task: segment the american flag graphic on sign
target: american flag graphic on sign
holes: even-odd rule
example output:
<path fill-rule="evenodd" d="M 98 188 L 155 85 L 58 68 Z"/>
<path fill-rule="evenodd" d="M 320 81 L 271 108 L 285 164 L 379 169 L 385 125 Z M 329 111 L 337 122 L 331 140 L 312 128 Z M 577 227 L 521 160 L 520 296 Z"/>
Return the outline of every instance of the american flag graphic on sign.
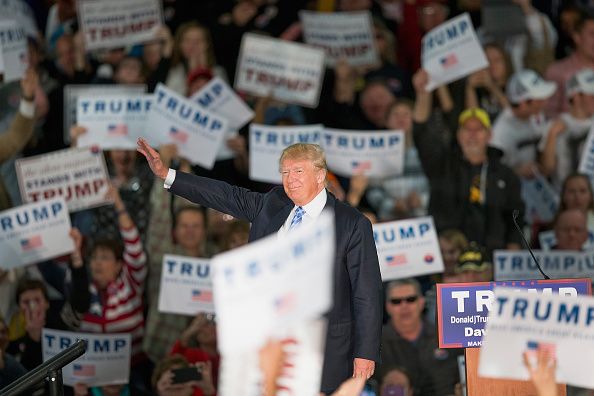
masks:
<path fill-rule="evenodd" d="M 397 254 L 399 255 L 386 256 L 386 263 L 388 266 L 392 266 L 403 265 L 407 263 L 407 259 L 405 254 Z"/>
<path fill-rule="evenodd" d="M 442 67 L 446 69 L 454 66 L 458 64 L 458 60 L 455 54 L 450 54 L 446 56 L 441 58 L 440 59 L 440 63 Z"/>
<path fill-rule="evenodd" d="M 371 161 L 352 161 L 351 164 L 352 170 L 355 172 L 361 172 L 366 171 L 371 169 Z"/>
<path fill-rule="evenodd" d="M 73 364 L 73 375 L 75 376 L 84 377 L 88 377 L 95 376 L 95 366 L 90 364 Z"/>
<path fill-rule="evenodd" d="M 20 240 L 21 249 L 24 251 L 29 251 L 40 247 L 43 245 L 42 240 L 40 235 L 36 235 L 29 238 L 23 239 Z"/>
<path fill-rule="evenodd" d="M 108 126 L 108 134 L 111 136 L 126 136 L 128 133 L 128 129 L 127 125 L 123 124 L 111 124 L 109 125 Z"/>
<path fill-rule="evenodd" d="M 169 134 L 173 141 L 177 142 L 178 143 L 187 143 L 189 136 L 188 132 L 183 131 L 173 127 L 170 128 L 170 132 Z"/>
<path fill-rule="evenodd" d="M 277 298 L 274 302 L 274 307 L 277 314 L 284 314 L 292 310 L 296 303 L 296 299 L 294 293 L 289 293 Z"/>
<path fill-rule="evenodd" d="M 553 358 L 555 357 L 556 353 L 556 345 L 552 343 L 539 342 L 535 341 L 527 341 L 527 348 L 529 356 L 533 354 L 535 358 L 539 348 L 543 350 L 545 354 Z"/>
<path fill-rule="evenodd" d="M 207 302 L 212 302 L 213 298 L 213 294 L 212 291 L 204 291 L 196 289 L 192 290 L 192 301 Z"/>

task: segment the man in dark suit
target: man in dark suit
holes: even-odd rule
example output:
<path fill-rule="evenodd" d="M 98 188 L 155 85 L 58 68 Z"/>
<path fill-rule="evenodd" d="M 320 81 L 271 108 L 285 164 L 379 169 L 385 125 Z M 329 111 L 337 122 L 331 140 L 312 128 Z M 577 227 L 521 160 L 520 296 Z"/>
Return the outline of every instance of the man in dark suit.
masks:
<path fill-rule="evenodd" d="M 328 327 L 321 391 L 329 394 L 350 376 L 370 378 L 379 359 L 382 318 L 382 286 L 376 249 L 371 224 L 362 214 L 338 200 L 324 188 L 327 170 L 324 153 L 319 146 L 311 144 L 295 144 L 285 149 L 280 159 L 283 188 L 277 187 L 265 194 L 257 193 L 219 181 L 167 169 L 160 160 L 159 154 L 143 140 L 139 138 L 138 149 L 146 158 L 154 174 L 165 181 L 164 187 L 173 193 L 194 202 L 251 222 L 250 242 L 274 233 L 285 234 L 292 228 L 300 224 L 315 221 L 324 208 L 332 210 L 335 216 L 336 238 L 333 307 L 327 315 Z"/>

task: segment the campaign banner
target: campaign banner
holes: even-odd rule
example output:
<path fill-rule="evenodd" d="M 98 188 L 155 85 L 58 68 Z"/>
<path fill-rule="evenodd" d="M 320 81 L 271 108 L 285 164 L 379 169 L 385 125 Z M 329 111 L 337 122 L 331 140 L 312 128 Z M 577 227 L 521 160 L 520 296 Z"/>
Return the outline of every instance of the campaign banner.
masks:
<path fill-rule="evenodd" d="M 86 50 L 104 49 L 131 46 L 155 39 L 158 30 L 163 20 L 160 0 L 128 0 L 124 1 L 116 0 L 77 0 L 80 28 L 84 33 Z"/>
<path fill-rule="evenodd" d="M 484 282 L 437 284 L 437 319 L 439 343 L 439 348 L 458 348 L 481 347 L 489 314 L 492 309 L 495 299 L 493 290 L 497 287 L 510 287 L 516 290 L 526 289 L 529 293 L 550 294 L 554 293 L 565 296 L 591 295 L 591 279 L 584 278 L 582 279 L 542 280 Z"/>
<path fill-rule="evenodd" d="M 0 71 L 3 76 L 3 83 L 19 80 L 23 77 L 28 65 L 28 54 L 27 33 L 24 27 L 20 25 L 16 20 L 0 20 L 0 48 L 1 52 L 0 59 Z"/>
<path fill-rule="evenodd" d="M 594 278 L 594 252 L 591 251 L 587 252 L 565 251 L 557 250 L 547 251 L 535 250 L 534 254 L 543 270 L 549 277 L 554 279 L 567 278 L 581 278 L 583 277 Z M 494 272 L 495 280 L 523 280 L 537 278 L 541 277 L 536 264 L 528 251 L 517 251 L 495 250 L 494 255 Z"/>
<path fill-rule="evenodd" d="M 407 278 L 434 273 L 440 273 L 445 271 L 433 218 L 429 216 L 390 222 L 373 224 L 373 230 L 381 272 L 382 281 Z"/>
<path fill-rule="evenodd" d="M 269 337 L 275 337 L 285 329 L 291 329 L 307 321 L 318 318 L 332 306 L 332 291 L 335 241 L 334 236 L 334 219 L 330 212 L 324 211 L 314 223 L 305 223 L 279 238 L 276 233 L 249 245 L 215 256 L 212 261 L 218 341 L 223 355 L 235 352 L 252 351 L 262 346 Z"/>
<path fill-rule="evenodd" d="M 158 308 L 160 312 L 171 313 L 194 316 L 200 312 L 211 313 L 215 313 L 214 308 L 210 260 L 206 259 L 173 255 L 166 254 L 163 258 L 159 297 L 158 302 Z"/>
<path fill-rule="evenodd" d="M 19 26 L 22 26 L 29 37 L 37 38 L 39 33 L 33 12 L 27 2 L 20 0 L 0 0 L 0 19 L 16 20 Z"/>
<path fill-rule="evenodd" d="M 235 81 L 235 89 L 254 95 L 264 97 L 271 95 L 280 101 L 297 104 L 313 108 L 318 105 L 324 71 L 324 51 L 309 46 L 254 34 L 247 33 L 243 35 L 238 62 Z"/>
<path fill-rule="evenodd" d="M 587 138 L 582 151 L 578 168 L 578 172 L 590 176 L 591 180 L 594 176 L 594 123 L 589 132 Z"/>
<path fill-rule="evenodd" d="M 153 96 L 146 94 L 139 95 L 82 95 L 78 97 L 76 117 L 78 124 L 87 128 L 87 132 L 78 138 L 77 147 L 85 147 L 98 146 L 105 150 L 116 149 L 135 150 L 137 146 L 137 139 L 146 135 L 150 145 L 158 142 L 150 140 L 151 136 L 148 132 L 147 118 L 152 104 Z"/>
<path fill-rule="evenodd" d="M 376 65 L 380 62 L 375 44 L 371 15 L 368 11 L 354 12 L 336 12 L 332 13 L 301 10 L 299 14 L 302 24 L 304 41 L 308 44 L 325 51 L 327 65 L 334 66 L 339 60 L 344 59 L 352 66 L 363 66 Z"/>
<path fill-rule="evenodd" d="M 156 87 L 147 123 L 151 127 L 146 130 L 149 141 L 155 141 L 154 145 L 173 143 L 178 147 L 179 155 L 196 164 L 208 169 L 212 169 L 217 152 L 222 144 L 228 124 L 225 119 L 211 112 L 204 110 L 201 106 L 169 89 L 164 85 L 160 83 Z"/>
<path fill-rule="evenodd" d="M 594 348 L 594 298 L 587 296 L 579 296 L 568 298 L 558 295 L 541 295 L 526 293 L 519 293 L 506 288 L 496 288 L 494 298 L 495 304 L 489 315 L 489 319 L 483 344 L 481 348 L 478 373 L 482 377 L 501 378 L 521 380 L 530 380 L 530 375 L 523 361 L 523 353 L 527 354 L 528 363 L 535 368 L 539 349 L 556 360 L 555 382 L 586 388 L 594 388 L 594 377 L 591 372 L 594 365 L 594 354 L 590 353 Z"/>
<path fill-rule="evenodd" d="M 51 199 L 29 204 L 23 205 L 0 212 L 0 249 L 1 255 L 0 268 L 9 269 L 39 262 L 71 253 L 75 248 L 69 235 L 71 225 L 66 204 L 63 197 L 56 197 Z"/>
<path fill-rule="evenodd" d="M 530 224 L 537 222 L 549 222 L 553 220 L 556 214 L 559 203 L 559 195 L 554 189 L 544 176 L 537 172 L 534 178 L 530 179 L 522 179 L 522 198 L 525 204 L 525 219 Z"/>
<path fill-rule="evenodd" d="M 284 358 L 281 371 L 277 380 L 279 393 L 297 396 L 311 396 L 319 393 L 321 375 L 322 371 L 327 324 L 325 319 L 310 320 L 289 330 L 281 337 L 276 339 L 280 340 Z M 231 395 L 258 396 L 262 395 L 262 378 L 259 361 L 259 349 L 252 350 L 254 351 L 224 354 L 221 360 L 220 379 L 217 393 L 223 396 Z"/>
<path fill-rule="evenodd" d="M 111 203 L 106 197 L 109 188 L 108 181 L 108 175 L 103 153 L 96 148 L 85 148 L 83 149 L 68 149 L 56 151 L 45 154 L 17 159 L 15 163 L 16 172 L 21 196 L 24 202 L 36 202 L 58 196 L 63 197 L 70 212 L 106 205 Z"/>
<path fill-rule="evenodd" d="M 539 242 L 541 249 L 547 251 L 551 250 L 557 243 L 554 230 L 548 230 L 546 231 L 542 231 L 538 234 Z M 590 250 L 594 250 L 594 230 L 589 228 L 588 233 L 588 239 L 583 245 L 582 249 L 586 251 Z"/>
<path fill-rule="evenodd" d="M 296 143 L 309 143 L 320 144 L 320 140 L 323 129 L 323 125 L 319 124 L 285 127 L 280 127 L 257 124 L 251 124 L 249 131 L 249 171 L 250 179 L 268 183 L 281 184 L 282 178 L 279 169 L 279 161 L 282 151 L 287 147 Z"/>
<path fill-rule="evenodd" d="M 87 344 L 87 350 L 83 355 L 62 368 L 63 381 L 66 386 L 73 386 L 78 383 L 83 383 L 90 387 L 118 384 L 125 384 L 129 383 L 131 348 L 131 333 L 100 334 L 92 333 L 82 333 L 56 330 L 44 328 L 42 332 L 42 342 L 43 360 L 46 361 L 80 340 L 85 340 Z"/>
<path fill-rule="evenodd" d="M 476 71 L 486 68 L 489 64 L 473 27 L 472 22 L 468 13 L 464 13 L 445 22 L 428 32 L 422 39 L 421 59 L 422 67 L 429 75 L 430 80 L 426 88 L 427 92 L 437 87 L 462 78 Z"/>
<path fill-rule="evenodd" d="M 321 144 L 324 149 L 329 169 L 337 174 L 347 177 L 360 174 L 364 174 L 370 177 L 383 178 L 402 174 L 404 165 L 405 139 L 403 131 L 362 131 L 344 130 L 325 128 L 322 135 Z"/>

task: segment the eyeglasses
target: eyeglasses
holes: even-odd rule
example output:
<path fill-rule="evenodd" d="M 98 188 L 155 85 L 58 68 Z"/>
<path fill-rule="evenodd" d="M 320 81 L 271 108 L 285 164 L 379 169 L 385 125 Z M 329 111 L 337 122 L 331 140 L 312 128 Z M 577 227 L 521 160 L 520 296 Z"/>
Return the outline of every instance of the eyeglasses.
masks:
<path fill-rule="evenodd" d="M 410 296 L 401 298 L 392 298 L 389 300 L 392 305 L 399 305 L 404 302 L 409 303 L 413 303 L 417 301 L 418 300 L 418 296 L 416 295 L 412 295 L 414 296 Z"/>

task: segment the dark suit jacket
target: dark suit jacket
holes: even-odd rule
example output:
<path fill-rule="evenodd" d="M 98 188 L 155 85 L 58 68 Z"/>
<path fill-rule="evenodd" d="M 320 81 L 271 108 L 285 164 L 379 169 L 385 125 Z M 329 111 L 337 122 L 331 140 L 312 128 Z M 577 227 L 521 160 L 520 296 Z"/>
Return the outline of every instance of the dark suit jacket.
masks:
<path fill-rule="evenodd" d="M 333 210 L 335 216 L 336 246 L 334 280 L 333 307 L 327 315 L 328 321 L 328 329 L 321 391 L 328 393 L 334 390 L 346 379 L 352 375 L 353 365 L 353 358 L 358 357 L 379 362 L 382 319 L 382 286 L 377 254 L 371 224 L 367 219 L 355 209 L 339 201 L 329 193 L 325 209 Z M 277 232 L 284 223 L 295 205 L 285 193 L 282 187 L 276 187 L 266 194 L 254 192 L 219 181 L 178 172 L 170 191 L 187 199 L 252 223 L 249 240 L 252 241 Z"/>

